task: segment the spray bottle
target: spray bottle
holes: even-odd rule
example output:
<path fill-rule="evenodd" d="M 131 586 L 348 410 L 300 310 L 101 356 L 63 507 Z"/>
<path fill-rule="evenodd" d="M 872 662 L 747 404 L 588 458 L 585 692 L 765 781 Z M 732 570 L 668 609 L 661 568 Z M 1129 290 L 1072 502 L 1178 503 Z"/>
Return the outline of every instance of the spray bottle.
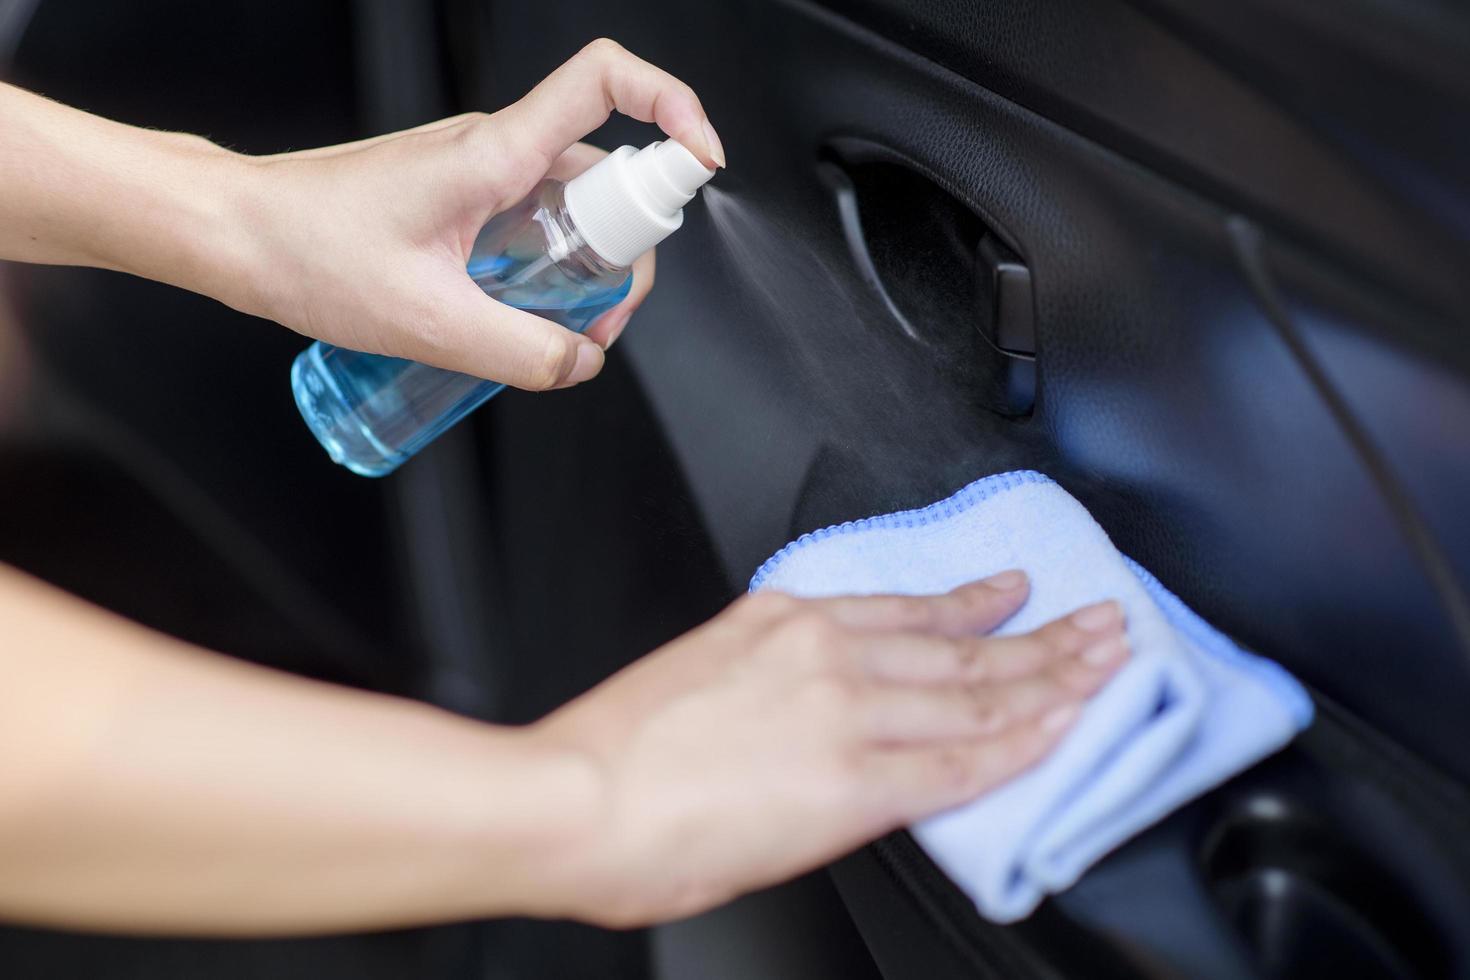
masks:
<path fill-rule="evenodd" d="M 631 263 L 682 225 L 683 207 L 714 174 L 679 143 L 668 139 L 638 150 L 625 145 L 567 183 L 548 178 L 518 204 L 492 218 L 476 237 L 467 271 L 488 296 L 580 332 L 623 299 L 631 286 Z M 506 386 L 502 384 L 397 358 L 358 352 L 316 342 L 296 358 L 291 371 L 293 393 L 304 420 L 334 461 L 365 477 L 387 475 Z"/>

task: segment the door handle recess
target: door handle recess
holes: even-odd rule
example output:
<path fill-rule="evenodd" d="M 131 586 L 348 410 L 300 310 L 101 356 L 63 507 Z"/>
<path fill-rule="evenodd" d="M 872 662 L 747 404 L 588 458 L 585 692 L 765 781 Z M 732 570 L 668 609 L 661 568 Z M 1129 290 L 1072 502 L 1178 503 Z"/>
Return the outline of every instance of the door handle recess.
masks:
<path fill-rule="evenodd" d="M 833 195 L 839 222 L 854 265 L 904 335 L 933 352 L 944 373 L 975 392 L 980 406 L 1010 418 L 1030 415 L 1036 398 L 1036 328 L 1032 277 L 1025 259 L 971 208 L 899 154 L 863 140 L 837 140 L 825 147 L 818 164 L 818 175 Z"/>

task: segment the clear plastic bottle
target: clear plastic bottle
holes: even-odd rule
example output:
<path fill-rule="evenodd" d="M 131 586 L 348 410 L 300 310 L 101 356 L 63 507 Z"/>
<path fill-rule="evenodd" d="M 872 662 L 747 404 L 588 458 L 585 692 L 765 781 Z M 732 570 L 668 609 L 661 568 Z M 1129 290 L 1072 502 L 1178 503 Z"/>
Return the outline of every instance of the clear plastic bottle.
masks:
<path fill-rule="evenodd" d="M 631 262 L 680 226 L 683 206 L 713 174 L 676 141 L 663 141 L 639 150 L 624 146 L 569 183 L 546 179 L 525 200 L 494 217 L 478 235 L 466 271 L 489 296 L 580 332 L 628 294 Z M 386 476 L 506 385 L 397 358 L 354 351 L 316 342 L 295 359 L 291 373 L 293 391 L 303 418 L 334 461 L 363 476 Z"/>

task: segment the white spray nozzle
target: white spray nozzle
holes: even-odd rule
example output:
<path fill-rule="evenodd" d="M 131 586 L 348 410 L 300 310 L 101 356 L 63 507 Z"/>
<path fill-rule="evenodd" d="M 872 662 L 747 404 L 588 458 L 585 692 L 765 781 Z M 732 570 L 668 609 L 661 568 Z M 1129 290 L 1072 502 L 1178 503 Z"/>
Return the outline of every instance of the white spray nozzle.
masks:
<path fill-rule="evenodd" d="M 703 166 L 688 150 L 675 140 L 658 141 L 640 150 L 630 146 L 622 147 L 566 184 L 565 204 L 572 220 L 589 246 L 610 264 L 627 266 L 682 225 L 682 208 L 716 172 Z"/>

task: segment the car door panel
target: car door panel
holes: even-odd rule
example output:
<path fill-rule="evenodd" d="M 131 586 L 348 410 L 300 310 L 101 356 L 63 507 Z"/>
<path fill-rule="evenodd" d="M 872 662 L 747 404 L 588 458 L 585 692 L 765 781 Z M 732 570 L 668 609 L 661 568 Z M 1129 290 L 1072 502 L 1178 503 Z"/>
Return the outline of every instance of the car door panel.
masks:
<path fill-rule="evenodd" d="M 1450 214 L 1417 206 L 1407 186 L 1362 165 L 1386 130 L 1357 104 L 1329 135 L 1318 102 L 1355 94 L 1338 71 L 1314 100 L 1286 90 L 1277 47 L 1243 62 L 1238 44 L 1210 41 L 1229 27 L 1182 4 L 784 2 L 707 5 L 495 6 L 483 40 L 499 93 L 528 84 L 545 65 L 511 39 L 612 36 L 692 82 L 720 127 L 733 163 L 660 254 L 660 284 L 621 347 L 679 464 L 732 592 L 787 538 L 819 526 L 937 499 L 980 475 L 1023 466 L 1046 470 L 1088 505 L 1117 543 L 1214 622 L 1291 669 L 1320 697 L 1324 718 L 1300 743 L 1131 842 L 1026 923 L 1005 930 L 985 924 L 902 834 L 835 866 L 838 887 L 885 976 L 1310 976 L 1309 934 L 1373 976 L 1460 975 L 1470 861 L 1454 841 L 1470 819 L 1463 792 L 1470 667 L 1464 622 L 1465 519 L 1456 512 L 1470 469 L 1460 448 L 1470 425 L 1463 346 L 1466 252 Z M 973 337 L 986 330 L 988 296 L 949 290 L 955 245 L 991 234 L 1030 271 L 1035 333 L 1035 403 L 1029 412 L 1006 412 L 991 389 L 1006 355 Z M 1407 69 L 1387 55 L 1367 62 L 1453 107 L 1464 94 L 1427 63 Z M 1445 158 L 1415 129 L 1395 145 L 1421 174 L 1440 174 Z M 1310 31 L 1299 48 L 1325 60 L 1351 39 Z M 637 127 L 614 121 L 602 135 L 609 143 L 641 140 Z M 1261 921 L 1284 920 L 1286 937 L 1263 937 Z M 1247 4 L 1263 26 L 1281 17 Z"/>

